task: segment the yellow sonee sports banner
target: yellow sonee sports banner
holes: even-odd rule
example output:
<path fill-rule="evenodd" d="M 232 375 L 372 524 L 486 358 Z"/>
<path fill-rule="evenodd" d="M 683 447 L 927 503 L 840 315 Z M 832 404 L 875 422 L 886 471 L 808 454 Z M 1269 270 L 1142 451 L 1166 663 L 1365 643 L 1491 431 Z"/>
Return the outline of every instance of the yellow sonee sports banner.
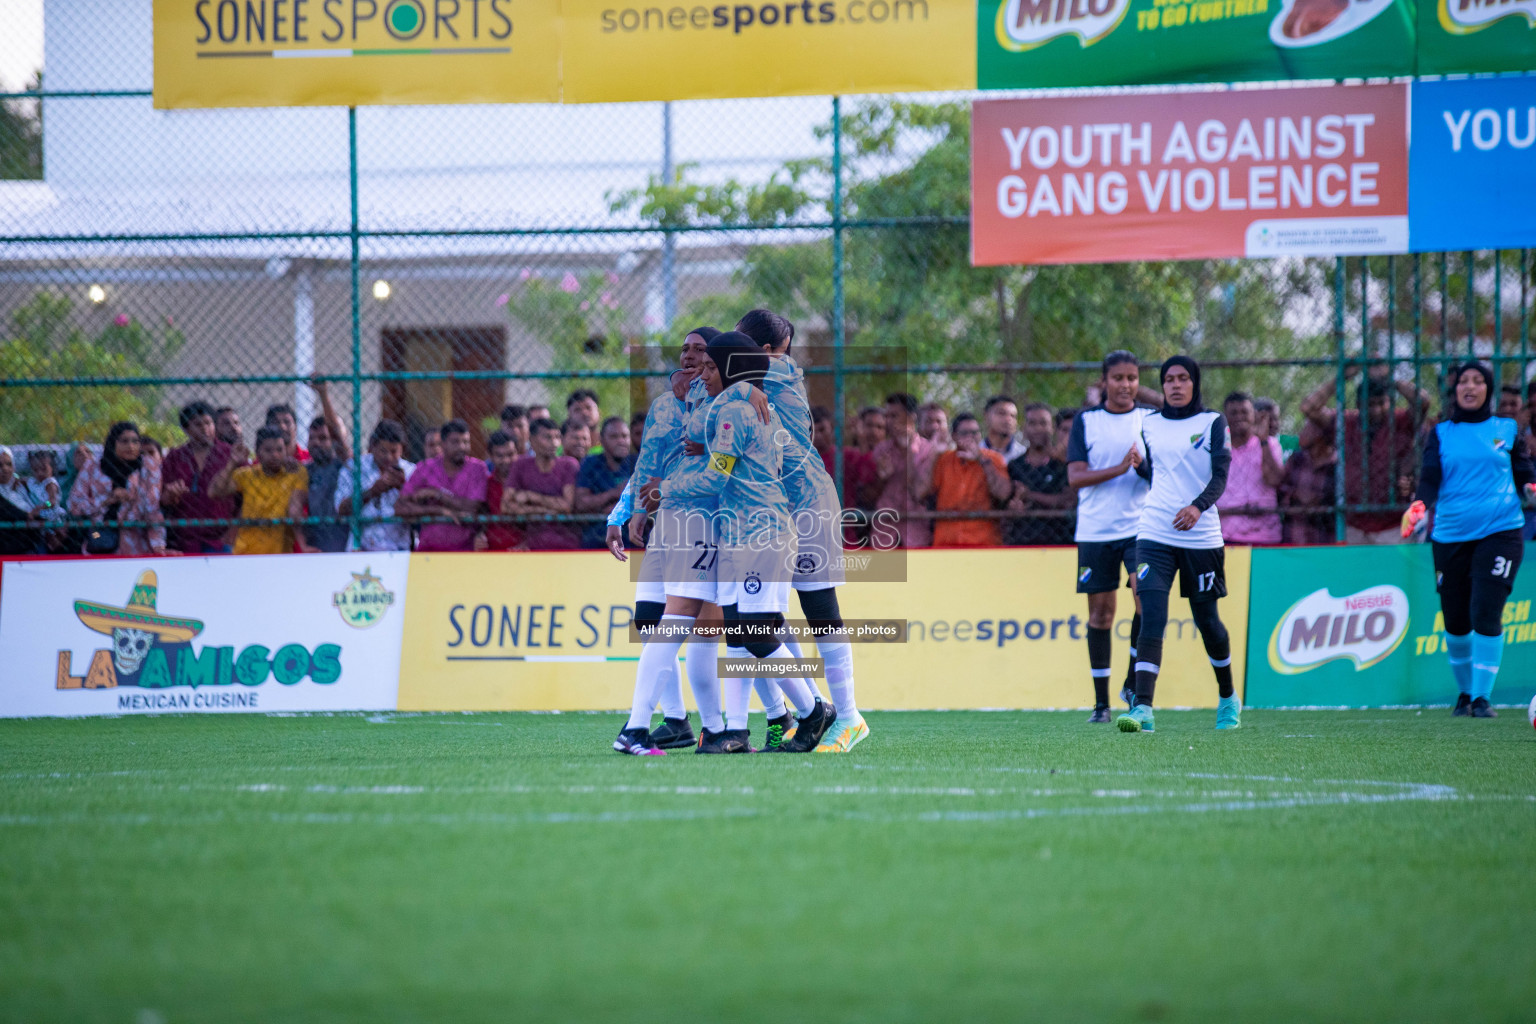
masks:
<path fill-rule="evenodd" d="M 628 571 L 605 552 L 412 555 L 406 604 L 399 695 L 400 710 L 594 710 L 628 708 L 640 646 L 628 641 L 634 591 Z M 1086 599 L 1075 593 L 1076 557 L 1072 548 L 908 552 L 906 583 L 854 583 L 839 589 L 844 620 L 906 622 L 907 643 L 855 643 L 854 661 L 860 706 L 872 709 L 1086 707 L 1092 703 L 1085 636 Z M 1217 698 L 1213 675 L 1186 602 L 1174 595 L 1158 692 L 1158 706 L 1213 707 Z M 1250 551 L 1234 547 L 1226 552 L 1228 596 L 1219 607 L 1231 636 L 1234 677 L 1241 693 L 1246 662 Z M 1116 618 L 1112 694 L 1124 678 L 1133 605 L 1128 590 L 1122 589 Z M 790 618 L 801 617 L 797 599 L 791 598 Z"/>
<path fill-rule="evenodd" d="M 602 102 L 973 89 L 976 81 L 975 0 L 564 0 L 564 95 L 566 102 Z"/>
<path fill-rule="evenodd" d="M 560 0 L 154 0 L 154 102 L 155 108 L 519 102 L 552 102 L 560 100 Z"/>

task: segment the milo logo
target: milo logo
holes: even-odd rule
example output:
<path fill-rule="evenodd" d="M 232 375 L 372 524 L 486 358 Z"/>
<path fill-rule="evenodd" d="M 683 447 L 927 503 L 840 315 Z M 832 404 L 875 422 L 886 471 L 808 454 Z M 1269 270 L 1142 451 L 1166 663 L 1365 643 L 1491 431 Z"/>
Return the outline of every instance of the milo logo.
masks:
<path fill-rule="evenodd" d="M 1442 28 L 1453 34 L 1467 34 L 1482 30 L 1494 22 L 1506 17 L 1525 17 L 1529 27 L 1536 28 L 1536 0 L 1438 0 L 1438 18 Z"/>
<path fill-rule="evenodd" d="M 1406 636 L 1410 617 L 1409 599 L 1404 591 L 1394 585 L 1379 585 L 1345 597 L 1335 597 L 1325 588 L 1312 592 L 1293 605 L 1279 620 L 1269 640 L 1269 662 L 1276 673 L 1299 674 L 1340 658 L 1354 661 L 1357 672 L 1377 664 L 1391 655 Z"/>
<path fill-rule="evenodd" d="M 1006 50 L 1017 52 L 1033 49 L 1059 36 L 1076 36 L 1082 46 L 1092 45 L 1112 32 L 1124 18 L 1130 6 L 1130 0 L 1010 0 L 999 7 L 995 29 L 997 41 Z"/>

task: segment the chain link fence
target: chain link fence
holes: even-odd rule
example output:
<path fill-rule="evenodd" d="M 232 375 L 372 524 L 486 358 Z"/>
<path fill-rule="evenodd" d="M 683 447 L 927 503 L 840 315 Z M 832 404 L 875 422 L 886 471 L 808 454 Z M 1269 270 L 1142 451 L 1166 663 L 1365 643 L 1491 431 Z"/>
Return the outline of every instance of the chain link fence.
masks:
<path fill-rule="evenodd" d="M 421 458 L 431 430 L 453 417 L 470 423 L 473 455 L 483 455 L 504 404 L 546 405 L 560 418 L 573 388 L 592 388 L 603 411 L 629 418 L 659 392 L 685 330 L 701 322 L 729 326 L 746 308 L 768 305 L 795 320 L 802 344 L 825 349 L 836 465 L 869 446 L 858 416 L 891 391 L 890 363 L 844 356 L 888 348 L 902 353 L 907 391 L 956 415 L 998 394 L 1069 410 L 1095 401 L 1100 356 L 1127 347 L 1152 364 L 1177 351 L 1202 360 L 1208 405 L 1237 390 L 1275 403 L 1274 431 L 1309 458 L 1316 477 L 1293 495 L 1283 515 L 1342 540 L 1349 526 L 1393 520 L 1410 497 L 1425 425 L 1437 410 L 1446 366 L 1472 356 L 1491 361 L 1525 416 L 1533 274 L 1528 250 L 1393 257 L 977 268 L 969 264 L 969 95 L 815 98 L 616 105 L 154 111 L 146 52 L 110 59 L 64 32 L 45 81 L 2 97 L 0 167 L 0 440 L 20 456 L 38 446 L 55 451 L 66 488 L 81 441 L 95 459 L 112 423 L 129 420 L 167 449 L 183 442 L 177 411 L 196 399 L 235 412 L 247 441 L 274 404 L 293 407 L 300 442 L 322 406 L 312 381 L 323 381 L 359 460 L 375 423 L 388 418 L 405 426 L 405 457 Z M 1354 416 L 1366 392 L 1387 396 L 1399 414 L 1360 430 Z M 317 507 L 308 522 L 342 525 L 356 537 L 372 518 L 356 503 L 344 519 Z M 1016 507 L 980 517 L 1065 519 L 1069 511 Z"/>

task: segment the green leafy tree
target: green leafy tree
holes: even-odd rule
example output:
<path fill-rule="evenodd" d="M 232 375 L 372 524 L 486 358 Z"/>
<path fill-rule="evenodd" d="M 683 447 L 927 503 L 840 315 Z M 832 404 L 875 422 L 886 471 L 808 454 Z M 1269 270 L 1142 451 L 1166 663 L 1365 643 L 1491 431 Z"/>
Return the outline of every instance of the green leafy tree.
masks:
<path fill-rule="evenodd" d="M 43 178 L 42 151 L 42 109 L 40 101 L 29 101 L 0 102 L 0 180 L 36 180 Z M 40 91 L 42 72 L 38 71 L 26 86 L 27 91 Z"/>
<path fill-rule="evenodd" d="M 993 367 L 1011 363 L 1096 363 L 1108 349 L 1130 347 L 1149 362 L 1181 350 L 1209 359 L 1309 354 L 1326 349 L 1329 326 L 1322 316 L 1315 331 L 1288 324 L 1287 313 L 1327 289 L 1321 261 L 1202 261 L 973 268 L 969 260 L 970 111 L 962 101 L 930 104 L 879 99 L 856 105 L 842 118 L 844 217 L 855 224 L 845 232 L 845 338 L 849 346 L 899 346 L 913 366 Z M 653 176 L 645 188 L 609 195 L 613 211 L 627 210 L 658 227 L 785 225 L 829 220 L 832 214 L 831 157 L 788 162 L 761 184 L 692 182 L 686 165 L 669 181 Z M 834 295 L 831 240 L 785 245 L 750 246 L 735 283 L 747 296 L 805 323 L 832 323 Z M 996 389 L 1058 405 L 1078 405 L 1084 397 L 1082 371 L 1031 374 L 985 369 L 972 372 L 931 372 L 911 381 L 914 392 L 959 406 L 977 403 Z M 884 383 L 850 377 L 848 404 L 878 400 Z M 742 300 L 711 296 L 690 308 L 690 315 L 738 307 Z M 1272 373 L 1244 381 L 1249 389 L 1287 383 Z M 826 140 L 832 127 L 824 124 L 817 133 Z"/>
<path fill-rule="evenodd" d="M 172 361 L 185 342 L 181 332 L 168 324 L 163 331 L 153 331 L 137 320 L 122 316 L 93 336 L 71 323 L 72 302 L 67 297 L 41 292 L 13 313 L 10 335 L 0 345 L 0 365 L 9 379 L 76 379 L 95 383 L 65 386 L 5 387 L 0 405 L 0 439 L 9 442 L 57 444 L 82 440 L 101 441 L 113 421 L 130 420 L 165 440 L 178 436 L 173 417 L 159 418 L 160 388 L 132 383 L 135 378 L 153 377 Z"/>
<path fill-rule="evenodd" d="M 508 299 L 507 307 L 510 317 L 551 348 L 551 371 L 571 374 L 587 371 L 623 371 L 630 367 L 630 354 L 621 330 L 624 313 L 612 291 L 619 279 L 611 273 L 593 272 L 580 275 L 567 271 L 557 280 L 544 279 L 525 269 L 520 276 L 522 287 Z M 624 409 L 629 398 L 629 385 L 622 379 L 600 379 L 572 382 L 572 386 L 594 389 L 605 413 Z M 551 408 L 558 415 L 566 395 L 550 394 Z"/>

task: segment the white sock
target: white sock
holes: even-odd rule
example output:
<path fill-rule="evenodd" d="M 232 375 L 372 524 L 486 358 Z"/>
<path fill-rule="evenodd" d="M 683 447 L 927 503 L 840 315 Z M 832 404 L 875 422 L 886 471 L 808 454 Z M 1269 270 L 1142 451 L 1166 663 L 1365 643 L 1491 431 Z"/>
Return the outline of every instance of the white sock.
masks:
<path fill-rule="evenodd" d="M 822 638 L 817 641 L 825 665 L 826 679 L 839 717 L 852 717 L 857 715 L 853 669 L 852 646 L 848 641 Z"/>
<path fill-rule="evenodd" d="M 727 730 L 739 730 L 748 728 L 748 703 L 752 688 L 751 678 L 727 678 L 721 680 L 725 701 L 725 721 Z M 744 660 L 752 657 L 746 649 L 728 646 L 726 651 L 727 658 L 734 660 Z"/>
<path fill-rule="evenodd" d="M 673 719 L 684 719 L 687 713 L 682 693 L 681 674 L 674 657 L 672 672 L 663 674 L 659 681 L 656 696 L 664 718 Z M 694 645 L 686 642 L 682 653 L 686 656 L 686 648 Z"/>
<path fill-rule="evenodd" d="M 753 679 L 753 685 L 769 719 L 780 717 L 786 713 L 786 708 L 783 692 L 774 680 L 763 677 Z"/>
<path fill-rule="evenodd" d="M 775 677 L 777 681 L 785 696 L 795 707 L 797 711 L 796 718 L 803 719 L 814 710 L 815 699 L 804 677 Z M 790 659 L 794 656 L 785 645 L 781 644 L 777 649 L 769 654 L 765 660 Z"/>
<path fill-rule="evenodd" d="M 721 731 L 724 727 L 721 704 L 720 681 L 717 674 L 718 643 L 694 641 L 685 644 L 685 665 L 691 689 L 700 713 L 702 727 L 713 732 Z"/>
<path fill-rule="evenodd" d="M 679 688 L 677 658 L 683 641 L 680 636 L 675 639 L 653 639 L 643 644 L 637 670 L 637 676 L 631 712 L 626 729 L 642 728 L 649 729 L 658 694 L 667 686 Z M 692 616 L 664 615 L 661 621 L 675 630 L 692 623 Z"/>
<path fill-rule="evenodd" d="M 799 659 L 804 658 L 802 646 L 792 637 L 787 637 L 783 642 L 785 647 L 789 650 L 794 658 Z M 814 699 L 824 699 L 813 678 L 805 677 L 805 682 Z"/>

